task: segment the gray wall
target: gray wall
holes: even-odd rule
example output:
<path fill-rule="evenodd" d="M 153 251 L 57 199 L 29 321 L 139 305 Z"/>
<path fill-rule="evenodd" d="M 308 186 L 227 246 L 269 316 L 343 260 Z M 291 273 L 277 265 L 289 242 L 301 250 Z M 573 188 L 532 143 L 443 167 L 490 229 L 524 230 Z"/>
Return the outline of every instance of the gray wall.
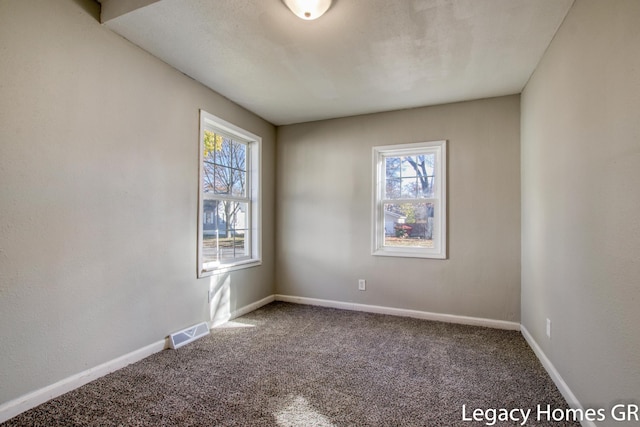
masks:
<path fill-rule="evenodd" d="M 584 406 L 608 407 L 615 402 L 640 398 L 640 308 L 640 119 L 640 3 L 636 0 L 577 0 L 522 95 L 522 324 L 529 331 Z M 552 338 L 548 340 L 545 334 L 545 318 L 552 320 Z M 619 425 L 610 420 L 600 425 Z"/>
<path fill-rule="evenodd" d="M 98 5 L 90 0 L 18 1 L 0 0 L 0 338 L 0 404 L 14 398 L 163 339 L 170 332 L 210 318 L 216 309 L 233 310 L 273 294 L 274 178 L 275 127 L 188 78 L 98 24 Z M 211 310 L 207 302 L 207 290 L 217 284 L 210 279 L 196 280 L 196 234 L 199 107 L 263 137 L 264 243 L 264 265 L 224 277 L 222 301 Z"/>
<path fill-rule="evenodd" d="M 276 291 L 281 294 L 519 322 L 520 316 L 520 178 L 519 162 L 520 100 L 518 95 L 491 99 L 278 127 L 277 153 L 277 228 Z M 371 256 L 372 168 L 372 146 L 435 140 L 448 139 L 448 182 L 449 260 L 378 257 Z M 367 291 L 357 291 L 358 278 L 367 279 Z"/>

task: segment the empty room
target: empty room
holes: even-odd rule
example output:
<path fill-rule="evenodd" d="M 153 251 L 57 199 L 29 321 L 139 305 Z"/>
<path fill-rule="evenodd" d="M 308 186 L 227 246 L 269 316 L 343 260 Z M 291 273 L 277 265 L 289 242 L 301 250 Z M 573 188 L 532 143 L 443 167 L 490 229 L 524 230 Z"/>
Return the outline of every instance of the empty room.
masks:
<path fill-rule="evenodd" d="M 640 417 L 640 0 L 0 0 L 0 424 L 8 426 L 539 426 L 638 426 Z"/>

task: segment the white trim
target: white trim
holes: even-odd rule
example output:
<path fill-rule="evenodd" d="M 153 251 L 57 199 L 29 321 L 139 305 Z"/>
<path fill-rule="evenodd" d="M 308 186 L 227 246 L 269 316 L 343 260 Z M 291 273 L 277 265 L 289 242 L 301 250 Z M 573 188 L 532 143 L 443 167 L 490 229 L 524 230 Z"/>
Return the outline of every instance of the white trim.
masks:
<path fill-rule="evenodd" d="M 166 338 L 154 343 L 84 371 L 71 376 L 32 392 L 0 405 L 0 424 L 51 399 L 73 390 L 101 377 L 145 358 L 153 354 L 168 348 Z"/>
<path fill-rule="evenodd" d="M 372 221 L 371 254 L 375 256 L 384 256 L 439 259 L 447 259 L 447 140 L 439 140 L 414 143 L 380 146 L 372 147 L 373 160 L 372 211 Z M 385 199 L 385 185 L 386 181 L 384 159 L 389 156 L 393 157 L 426 153 L 435 155 L 434 174 L 435 181 L 434 198 Z M 393 247 L 384 245 L 385 226 L 384 207 L 386 203 L 430 203 L 434 205 L 433 228 L 433 248 L 415 247 Z"/>
<path fill-rule="evenodd" d="M 235 310 L 227 315 L 210 322 L 210 328 L 212 329 L 217 327 L 231 320 L 249 313 L 257 309 L 274 301 L 275 297 L 273 294 L 258 301 L 245 306 Z"/>
<path fill-rule="evenodd" d="M 529 332 L 524 325 L 521 325 L 521 333 L 540 361 L 558 389 L 569 405 L 573 409 L 579 409 L 583 411 L 585 410 L 555 367 Z M 584 427 L 597 427 L 594 421 L 582 420 L 580 424 Z"/>
<path fill-rule="evenodd" d="M 220 130 L 229 136 L 233 139 L 239 139 L 245 143 L 249 143 L 257 141 L 261 141 L 261 137 L 219 117 L 200 109 L 200 116 L 203 124 Z"/>
<path fill-rule="evenodd" d="M 444 322 L 520 331 L 571 408 L 576 409 L 584 409 L 554 366 L 525 327 L 517 322 L 428 312 L 330 300 L 274 294 L 235 310 L 223 319 L 210 325 L 211 329 L 223 323 L 246 314 L 272 302 L 277 301 L 350 310 Z M 163 350 L 169 347 L 164 339 L 79 373 L 0 405 L 0 424 L 47 401 L 84 385 L 92 381 Z M 596 423 L 584 420 L 580 423 L 584 427 L 597 427 Z"/>
<path fill-rule="evenodd" d="M 242 316 L 258 309 L 270 303 L 275 301 L 275 295 L 271 295 L 256 302 L 252 303 L 234 311 L 231 318 L 232 319 Z"/>
<path fill-rule="evenodd" d="M 262 138 L 223 119 L 200 109 L 199 114 L 198 184 L 197 243 L 197 278 L 204 278 L 223 272 L 237 270 L 257 266 L 262 264 Z M 214 198 L 247 203 L 248 207 L 247 217 L 250 222 L 247 226 L 249 233 L 248 245 L 249 255 L 227 263 L 204 263 L 202 236 L 203 236 L 203 207 L 205 198 L 202 191 L 203 173 L 203 143 L 205 130 L 214 130 L 241 142 L 246 144 L 247 172 L 247 180 L 246 197 L 242 198 L 222 196 Z"/>
<path fill-rule="evenodd" d="M 437 313 L 422 311 L 380 306 L 343 302 L 339 301 L 310 298 L 276 294 L 274 300 L 299 304 L 311 305 L 366 312 L 404 317 L 408 317 L 443 322 L 469 325 L 480 326 L 498 329 L 515 330 L 520 331 L 520 324 L 516 322 L 456 315 Z"/>
<path fill-rule="evenodd" d="M 200 278 L 204 278 L 223 274 L 238 270 L 262 265 L 262 259 L 258 260 L 247 258 L 236 262 L 232 264 L 222 264 L 218 267 L 213 270 L 207 270 L 201 274 Z"/>
<path fill-rule="evenodd" d="M 0 405 L 0 424 L 16 416 L 45 402 L 82 386 L 103 376 L 141 360 L 151 355 L 169 348 L 168 341 L 166 338 L 142 348 L 69 377 Z M 225 321 L 231 320 L 246 314 L 274 301 L 276 296 L 271 295 L 267 297 L 233 311 Z M 217 321 L 215 325 L 209 325 L 210 328 L 219 325 Z"/>

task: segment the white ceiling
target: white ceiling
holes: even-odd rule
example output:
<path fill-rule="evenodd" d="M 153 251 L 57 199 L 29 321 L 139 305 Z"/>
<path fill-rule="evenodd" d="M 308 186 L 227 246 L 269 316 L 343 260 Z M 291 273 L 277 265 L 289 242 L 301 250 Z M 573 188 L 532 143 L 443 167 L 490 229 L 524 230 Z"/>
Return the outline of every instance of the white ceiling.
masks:
<path fill-rule="evenodd" d="M 281 0 L 103 0 L 103 21 L 106 26 L 191 77 L 274 124 L 279 125 L 520 93 L 574 0 L 336 0 L 325 15 L 314 21 L 301 20 L 288 10 Z"/>

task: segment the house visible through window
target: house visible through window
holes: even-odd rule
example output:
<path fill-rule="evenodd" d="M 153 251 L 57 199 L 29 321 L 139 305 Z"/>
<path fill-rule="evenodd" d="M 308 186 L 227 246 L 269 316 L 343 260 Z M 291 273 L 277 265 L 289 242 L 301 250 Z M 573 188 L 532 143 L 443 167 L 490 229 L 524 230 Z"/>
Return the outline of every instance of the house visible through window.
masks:
<path fill-rule="evenodd" d="M 231 124 L 201 110 L 200 127 L 200 183 L 198 249 L 198 277 L 207 275 L 221 269 L 234 269 L 260 264 L 260 207 L 259 192 L 260 138 Z"/>
<path fill-rule="evenodd" d="M 375 181 L 374 198 L 373 255 L 435 258 L 446 258 L 446 141 L 420 143 L 374 147 L 374 173 Z"/>

